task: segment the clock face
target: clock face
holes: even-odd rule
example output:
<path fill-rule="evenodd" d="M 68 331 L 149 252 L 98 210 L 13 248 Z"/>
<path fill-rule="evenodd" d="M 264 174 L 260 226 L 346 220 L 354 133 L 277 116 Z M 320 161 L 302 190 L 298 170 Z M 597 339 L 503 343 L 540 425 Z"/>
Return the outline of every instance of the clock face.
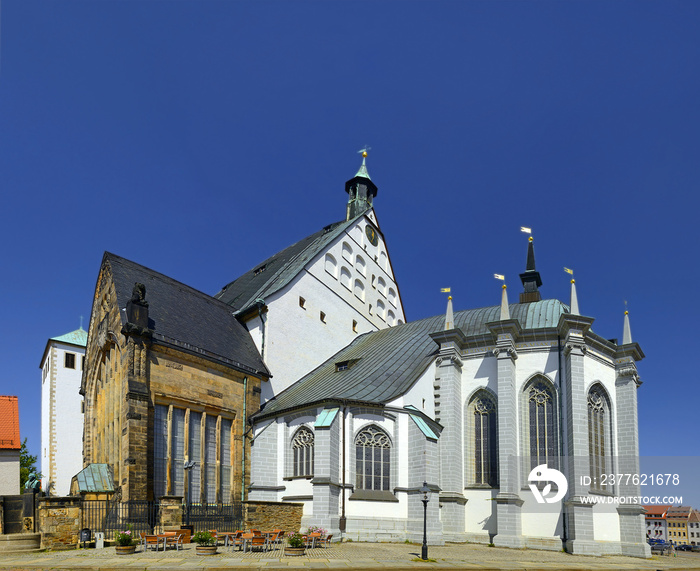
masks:
<path fill-rule="evenodd" d="M 369 241 L 373 246 L 377 246 L 378 240 L 378 236 L 376 231 L 371 225 L 367 224 L 365 228 L 365 232 L 367 237 Z"/>

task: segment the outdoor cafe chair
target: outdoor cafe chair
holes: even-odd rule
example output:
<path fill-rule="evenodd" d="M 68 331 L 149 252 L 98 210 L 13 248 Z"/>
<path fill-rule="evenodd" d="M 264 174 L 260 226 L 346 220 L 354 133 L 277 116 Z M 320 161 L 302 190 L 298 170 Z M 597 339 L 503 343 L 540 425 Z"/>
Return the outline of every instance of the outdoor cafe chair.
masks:
<path fill-rule="evenodd" d="M 330 534 L 325 537 L 323 537 L 319 539 L 319 543 L 325 547 L 330 547 L 333 534 Z"/>
<path fill-rule="evenodd" d="M 164 548 L 165 550 L 165 546 L 169 546 L 173 547 L 177 550 L 184 549 L 183 542 L 183 534 L 178 534 L 166 538 L 166 542 Z"/>
<path fill-rule="evenodd" d="M 141 544 L 144 548 L 144 552 L 148 550 L 148 548 L 154 549 L 158 552 L 161 540 L 157 535 L 149 535 L 143 532 L 140 533 L 141 539 Z"/>

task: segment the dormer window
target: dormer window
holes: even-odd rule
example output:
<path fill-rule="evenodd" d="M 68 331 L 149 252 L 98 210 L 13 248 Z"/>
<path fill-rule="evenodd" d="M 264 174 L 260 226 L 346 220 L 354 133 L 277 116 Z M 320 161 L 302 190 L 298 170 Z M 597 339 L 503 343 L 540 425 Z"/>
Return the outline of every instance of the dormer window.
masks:
<path fill-rule="evenodd" d="M 265 271 L 266 267 L 266 264 L 264 264 L 253 271 L 254 276 L 256 276 Z"/>
<path fill-rule="evenodd" d="M 346 361 L 336 362 L 335 367 L 336 372 L 340 372 L 348 370 L 354 366 L 361 359 L 351 359 Z"/>

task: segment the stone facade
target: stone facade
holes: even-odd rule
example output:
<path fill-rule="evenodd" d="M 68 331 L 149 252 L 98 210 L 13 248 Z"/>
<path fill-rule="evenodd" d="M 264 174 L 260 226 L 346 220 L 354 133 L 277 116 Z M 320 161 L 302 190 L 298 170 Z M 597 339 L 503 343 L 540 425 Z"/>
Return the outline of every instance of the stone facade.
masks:
<path fill-rule="evenodd" d="M 145 315 L 123 316 L 124 293 L 117 290 L 112 266 L 122 260 L 106 256 L 97 281 L 92 311 L 81 391 L 85 398 L 84 463 L 106 463 L 110 465 L 122 500 L 154 500 L 163 495 L 183 494 L 195 473 L 201 483 L 200 496 L 187 499 L 195 502 L 205 500 L 227 503 L 241 499 L 243 486 L 242 465 L 248 440 L 244 439 L 246 418 L 259 408 L 260 383 L 264 377 L 250 368 L 220 357 L 190 343 L 157 335 L 160 323 L 176 310 L 180 300 L 164 299 L 168 295 L 188 295 L 206 308 L 210 303 L 219 312 L 231 316 L 214 300 L 209 301 L 199 292 L 190 293 L 183 285 L 132 263 L 136 277 L 144 280 L 149 274 L 165 283 L 162 287 L 152 286 L 157 293 L 140 310 Z M 206 462 L 216 467 L 208 476 L 216 478 L 216 497 L 204 498 L 204 466 Z M 210 457 L 205 458 L 204 435 L 214 417 L 216 446 L 211 435 Z M 175 467 L 182 473 L 182 461 L 194 462 L 194 467 L 184 471 L 184 481 L 174 482 Z M 161 407 L 164 419 L 160 426 L 155 427 L 155 407 Z M 174 410 L 184 422 L 175 434 L 173 422 Z M 140 327 L 128 319 L 141 319 L 155 329 Z M 184 441 L 184 449 L 173 449 L 178 438 Z M 158 434 L 163 448 L 157 451 L 154 440 Z M 201 433 L 201 440 L 189 435 L 195 429 Z M 194 427 L 189 415 L 202 420 Z M 161 460 L 160 473 L 156 474 L 157 457 Z M 204 325 L 193 323 L 193 330 Z M 253 354 L 259 356 L 250 342 Z M 228 490 L 225 498 L 221 490 Z"/>
<path fill-rule="evenodd" d="M 245 501 L 243 504 L 244 529 L 251 529 L 267 530 L 278 529 L 282 529 L 286 532 L 289 532 L 301 530 L 301 522 L 303 510 L 303 504 L 299 503 L 285 502 L 275 502 Z"/>

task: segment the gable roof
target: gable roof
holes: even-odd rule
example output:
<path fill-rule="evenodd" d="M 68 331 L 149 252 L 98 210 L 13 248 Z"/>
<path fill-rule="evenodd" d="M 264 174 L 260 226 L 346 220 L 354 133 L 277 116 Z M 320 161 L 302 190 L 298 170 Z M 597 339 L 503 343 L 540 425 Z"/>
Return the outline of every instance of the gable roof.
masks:
<path fill-rule="evenodd" d="M 149 329 L 153 330 L 152 338 L 156 343 L 217 361 L 241 371 L 270 377 L 269 372 L 248 332 L 233 315 L 230 307 L 206 294 L 150 269 L 106 251 L 102 264 L 111 268 L 122 325 L 126 324 L 126 314 L 123 310 L 131 297 L 135 282 L 142 283 L 146 286 L 146 299 L 149 304 Z"/>
<path fill-rule="evenodd" d="M 18 396 L 0 396 L 0 449 L 10 450 L 19 450 L 21 447 L 19 427 L 18 400 Z"/>
<path fill-rule="evenodd" d="M 408 391 L 423 373 L 438 352 L 438 346 L 429 334 L 444 331 L 445 315 L 432 317 L 361 335 L 352 343 L 294 384 L 266 403 L 263 409 L 254 415 L 256 419 L 273 416 L 283 411 L 327 400 L 345 400 L 382 405 L 390 402 Z M 510 305 L 511 318 L 519 321 L 523 329 L 538 329 L 556 327 L 561 314 L 569 312 L 569 307 L 556 299 Z M 499 320 L 501 305 L 462 311 L 454 313 L 454 327 L 461 329 L 465 336 L 491 334 L 485 324 Z M 342 371 L 336 371 L 335 363 L 356 360 L 354 366 Z"/>
<path fill-rule="evenodd" d="M 247 310 L 257 299 L 264 299 L 283 288 L 298 275 L 309 261 L 322 251 L 347 229 L 354 224 L 357 219 L 365 215 L 368 211 L 353 219 L 334 223 L 288 247 L 267 259 L 222 288 L 214 297 L 229 305 L 239 312 Z"/>

